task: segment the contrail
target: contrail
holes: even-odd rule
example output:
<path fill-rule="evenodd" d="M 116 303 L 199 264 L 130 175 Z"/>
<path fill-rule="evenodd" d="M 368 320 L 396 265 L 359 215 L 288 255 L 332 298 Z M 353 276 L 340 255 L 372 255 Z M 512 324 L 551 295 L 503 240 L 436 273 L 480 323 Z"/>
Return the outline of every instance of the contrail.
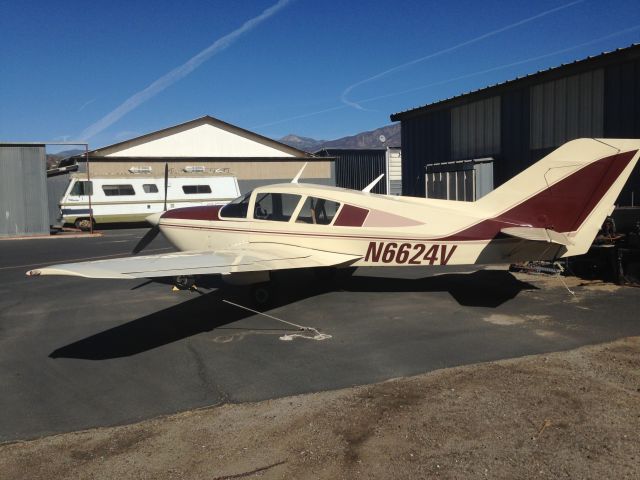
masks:
<path fill-rule="evenodd" d="M 83 104 L 81 106 L 77 111 L 80 112 L 86 108 L 87 106 L 91 104 L 97 100 L 97 96 L 96 98 L 93 98 L 87 101 Z"/>
<path fill-rule="evenodd" d="M 93 124 L 88 127 L 81 133 L 80 138 L 86 140 L 91 138 L 108 127 L 127 114 L 174 83 L 188 75 L 211 57 L 227 48 L 243 35 L 247 33 L 279 11 L 294 0 L 280 0 L 259 15 L 245 22 L 241 27 L 222 37 L 180 66 L 172 70 L 152 83 L 147 87 L 131 96 L 115 109 Z"/>
<path fill-rule="evenodd" d="M 544 54 L 505 64 L 447 79 L 426 84 L 400 91 L 359 100 L 358 103 L 365 103 L 413 92 L 434 86 L 437 86 L 472 77 L 504 69 L 539 60 L 564 53 L 581 48 L 615 37 L 636 31 L 640 29 L 640 24 L 632 27 L 589 41 Z"/>
<path fill-rule="evenodd" d="M 454 77 L 418 86 L 409 89 L 357 100 L 357 103 L 367 103 L 382 99 L 398 96 L 431 87 L 438 86 L 496 71 L 516 66 L 554 56 L 598 43 L 602 41 L 639 30 L 640 30 L 640 25 L 637 25 L 585 42 L 544 54 L 509 63 Z M 313 116 L 333 111 L 341 110 L 346 108 L 350 105 L 343 104 L 312 112 L 305 113 L 252 127 L 253 128 L 260 128 L 285 123 L 289 121 Z"/>
<path fill-rule="evenodd" d="M 498 29 L 492 31 L 458 44 L 399 65 L 395 66 L 384 71 L 348 86 L 342 93 L 340 98 L 343 103 L 352 107 L 363 110 L 363 108 L 358 102 L 349 100 L 347 97 L 354 89 L 362 85 L 378 79 L 389 74 L 412 65 L 437 57 L 475 43 L 498 34 L 512 29 L 540 18 L 583 2 L 585 0 L 576 0 L 572 2 L 543 12 Z"/>

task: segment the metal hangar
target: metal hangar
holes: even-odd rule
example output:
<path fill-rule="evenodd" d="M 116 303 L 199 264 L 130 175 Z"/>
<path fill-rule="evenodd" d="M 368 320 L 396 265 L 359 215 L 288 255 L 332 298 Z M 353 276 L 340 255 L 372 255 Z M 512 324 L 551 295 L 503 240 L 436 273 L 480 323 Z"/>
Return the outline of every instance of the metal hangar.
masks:
<path fill-rule="evenodd" d="M 511 178 L 565 142 L 579 137 L 640 138 L 640 43 L 628 47 L 590 57 L 434 103 L 391 115 L 391 121 L 400 121 L 403 148 L 402 185 L 404 195 L 465 200 L 474 200 Z M 640 203 L 640 173 L 637 167 L 618 200 L 623 207 Z"/>
<path fill-rule="evenodd" d="M 360 149 L 354 148 L 324 148 L 313 154 L 320 157 L 335 158 L 335 172 L 336 186 L 346 188 L 361 190 L 382 173 L 386 176 L 374 186 L 372 192 L 380 194 L 401 195 L 402 184 L 401 179 L 401 164 L 402 160 L 400 147 Z"/>

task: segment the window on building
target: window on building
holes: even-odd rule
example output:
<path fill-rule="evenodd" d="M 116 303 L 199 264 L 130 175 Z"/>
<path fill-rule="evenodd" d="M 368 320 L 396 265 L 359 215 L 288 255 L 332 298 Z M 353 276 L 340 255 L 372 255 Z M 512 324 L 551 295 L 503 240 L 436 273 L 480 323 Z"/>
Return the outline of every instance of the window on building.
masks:
<path fill-rule="evenodd" d="M 187 194 L 208 194 L 212 192 L 211 187 L 208 185 L 186 185 L 182 187 L 184 193 Z"/>
<path fill-rule="evenodd" d="M 156 184 L 143 184 L 143 189 L 145 193 L 156 193 L 158 192 L 158 188 Z"/>
<path fill-rule="evenodd" d="M 301 198 L 300 195 L 273 193 L 261 193 L 257 195 L 254 208 L 254 218 L 259 219 L 285 222 L 289 221 Z"/>
<path fill-rule="evenodd" d="M 129 184 L 124 184 L 122 185 L 103 185 L 102 187 L 103 191 L 106 196 L 118 196 L 131 195 L 135 195 L 135 192 L 133 186 Z"/>
<path fill-rule="evenodd" d="M 326 225 L 330 224 L 335 216 L 340 204 L 334 201 L 313 197 L 307 197 L 305 202 L 300 211 L 296 220 L 297 223 L 304 223 Z"/>
<path fill-rule="evenodd" d="M 77 181 L 73 186 L 70 195 L 76 196 L 93 195 L 93 186 L 91 181 Z"/>
<path fill-rule="evenodd" d="M 223 218 L 246 218 L 247 214 L 250 197 L 252 192 L 250 191 L 244 195 L 237 198 L 226 205 L 221 209 L 219 214 Z"/>

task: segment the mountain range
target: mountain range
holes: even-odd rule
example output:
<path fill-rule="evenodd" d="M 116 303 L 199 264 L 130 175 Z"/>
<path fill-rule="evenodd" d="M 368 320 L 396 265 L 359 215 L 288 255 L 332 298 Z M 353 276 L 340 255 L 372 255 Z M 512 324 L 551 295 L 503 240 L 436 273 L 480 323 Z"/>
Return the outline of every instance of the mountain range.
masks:
<path fill-rule="evenodd" d="M 317 140 L 312 138 L 299 136 L 294 134 L 290 134 L 277 140 L 281 142 L 298 149 L 312 153 L 325 148 L 363 149 L 393 147 L 401 147 L 400 123 L 388 125 L 371 131 L 362 132 L 352 136 L 348 136 L 333 140 Z M 379 138 L 384 135 L 384 142 Z"/>
<path fill-rule="evenodd" d="M 60 162 L 70 157 L 84 153 L 84 150 L 78 149 L 68 150 L 59 152 L 54 154 L 48 153 L 46 155 L 46 161 L 47 169 L 53 168 L 57 166 L 62 166 L 73 163 L 73 161 L 69 161 L 60 165 Z"/>

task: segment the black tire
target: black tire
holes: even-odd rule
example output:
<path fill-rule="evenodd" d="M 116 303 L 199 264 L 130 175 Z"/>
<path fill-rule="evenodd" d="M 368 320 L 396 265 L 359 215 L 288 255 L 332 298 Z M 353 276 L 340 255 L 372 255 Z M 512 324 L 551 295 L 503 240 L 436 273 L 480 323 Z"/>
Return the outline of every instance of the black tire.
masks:
<path fill-rule="evenodd" d="M 90 219 L 90 218 L 85 217 L 83 218 L 79 218 L 75 220 L 74 225 L 76 228 L 82 231 L 90 231 L 91 229 L 91 221 L 93 224 L 94 229 L 95 227 L 95 220 Z"/>
<path fill-rule="evenodd" d="M 195 278 L 191 276 L 176 276 L 174 280 L 175 286 L 181 290 L 188 290 L 195 286 Z"/>
<path fill-rule="evenodd" d="M 251 297 L 253 304 L 258 310 L 265 309 L 273 305 L 274 301 L 274 290 L 273 285 L 269 282 L 264 282 L 256 284 L 251 287 Z"/>

